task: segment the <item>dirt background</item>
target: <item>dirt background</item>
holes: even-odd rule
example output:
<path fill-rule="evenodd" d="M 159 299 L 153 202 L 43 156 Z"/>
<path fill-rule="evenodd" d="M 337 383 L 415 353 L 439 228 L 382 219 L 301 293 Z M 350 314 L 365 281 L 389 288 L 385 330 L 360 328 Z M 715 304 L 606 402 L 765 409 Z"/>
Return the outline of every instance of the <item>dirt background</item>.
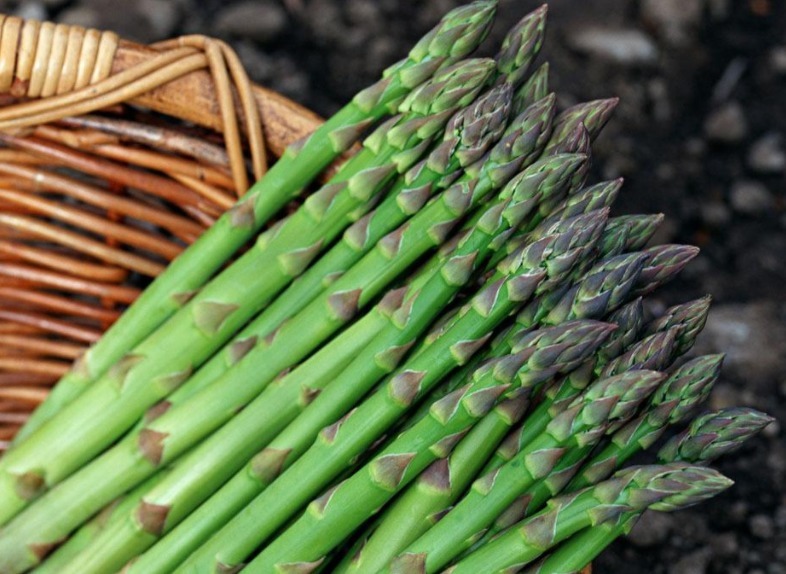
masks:
<path fill-rule="evenodd" d="M 786 214 L 786 4 L 780 0 L 552 0 L 544 57 L 552 61 L 551 80 L 562 107 L 587 99 L 617 95 L 623 98 L 614 118 L 595 148 L 595 179 L 625 176 L 626 186 L 616 208 L 619 213 L 662 212 L 669 216 L 658 239 L 700 245 L 702 253 L 680 280 L 656 297 L 655 304 L 669 304 L 709 293 L 716 299 L 712 316 L 699 345 L 701 352 L 728 352 L 724 374 L 711 401 L 713 407 L 747 405 L 766 410 L 783 422 L 786 411 Z M 115 30 L 125 37 L 146 42 L 186 33 L 203 33 L 226 38 L 235 46 L 253 78 L 326 115 L 375 78 L 384 66 L 394 61 L 457 0 L 240 0 L 229 2 L 217 0 L 0 0 L 0 11 Z M 786 574 L 786 446 L 781 425 L 775 423 L 761 437 L 718 466 L 738 483 L 731 491 L 708 505 L 673 516 L 652 514 L 643 521 L 629 540 L 619 542 L 597 562 L 597 573 L 735 574 Z M 499 41 L 508 27 L 538 3 L 528 0 L 503 0 L 491 44 Z"/>

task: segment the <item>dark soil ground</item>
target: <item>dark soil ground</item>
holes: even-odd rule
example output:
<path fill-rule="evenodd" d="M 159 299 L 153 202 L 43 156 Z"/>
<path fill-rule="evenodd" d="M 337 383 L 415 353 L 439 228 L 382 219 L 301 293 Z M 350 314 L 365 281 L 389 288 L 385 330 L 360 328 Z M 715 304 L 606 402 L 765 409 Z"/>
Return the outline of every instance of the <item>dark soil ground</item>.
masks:
<path fill-rule="evenodd" d="M 699 345 L 701 351 L 728 352 L 725 373 L 712 399 L 712 406 L 746 405 L 764 409 L 784 422 L 786 413 L 786 140 L 786 4 L 778 0 L 552 0 L 545 56 L 552 61 L 552 83 L 563 106 L 587 99 L 617 95 L 623 98 L 614 119 L 596 145 L 594 165 L 596 179 L 624 175 L 627 182 L 617 208 L 619 212 L 663 212 L 669 217 L 658 239 L 698 244 L 704 250 L 680 280 L 656 297 L 664 305 L 709 293 L 716 299 L 713 315 Z M 239 0 L 228 2 L 217 0 L 25 0 L 18 2 L 0 0 L 1 10 L 110 29 L 143 42 L 193 31 L 225 37 L 236 47 L 255 80 L 281 91 L 326 116 L 370 81 L 458 0 Z M 718 466 L 738 483 L 729 493 L 704 506 L 672 516 L 648 515 L 629 540 L 618 543 L 596 563 L 598 573 L 753 574 L 786 574 L 786 447 L 782 427 L 776 422 L 762 436 Z M 499 40 L 508 26 L 537 4 L 532 0 L 502 0 L 499 21 L 492 40 Z"/>

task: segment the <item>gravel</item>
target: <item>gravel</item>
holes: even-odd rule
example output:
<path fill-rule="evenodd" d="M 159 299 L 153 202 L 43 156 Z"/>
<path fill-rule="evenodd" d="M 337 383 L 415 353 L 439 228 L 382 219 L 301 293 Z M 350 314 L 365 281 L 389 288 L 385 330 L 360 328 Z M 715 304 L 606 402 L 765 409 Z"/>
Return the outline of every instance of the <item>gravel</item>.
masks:
<path fill-rule="evenodd" d="M 737 144 L 744 140 L 748 133 L 748 126 L 744 111 L 741 105 L 737 102 L 729 102 L 711 111 L 707 117 L 704 124 L 704 130 L 707 137 L 710 141 L 728 144 Z"/>

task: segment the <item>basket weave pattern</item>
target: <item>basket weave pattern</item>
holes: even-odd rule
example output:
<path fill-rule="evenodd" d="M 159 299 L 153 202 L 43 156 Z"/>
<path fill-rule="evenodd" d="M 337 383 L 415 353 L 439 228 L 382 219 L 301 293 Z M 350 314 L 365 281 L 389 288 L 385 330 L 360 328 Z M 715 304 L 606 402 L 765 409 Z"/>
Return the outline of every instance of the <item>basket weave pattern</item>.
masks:
<path fill-rule="evenodd" d="M 0 16 L 0 252 L 0 450 L 73 361 L 110 326 L 137 293 L 247 189 L 250 180 L 263 177 L 269 160 L 280 154 L 287 145 L 309 133 L 320 121 L 313 113 L 268 90 L 252 85 L 234 52 L 224 42 L 200 36 L 188 36 L 147 47 L 120 40 L 114 33 Z"/>

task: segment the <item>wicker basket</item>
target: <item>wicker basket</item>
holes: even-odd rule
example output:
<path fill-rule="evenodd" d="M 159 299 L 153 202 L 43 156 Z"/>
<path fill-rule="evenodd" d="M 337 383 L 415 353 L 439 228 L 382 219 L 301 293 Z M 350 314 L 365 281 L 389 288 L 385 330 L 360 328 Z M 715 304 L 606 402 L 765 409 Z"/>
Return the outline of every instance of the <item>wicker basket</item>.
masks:
<path fill-rule="evenodd" d="M 249 180 L 263 177 L 267 165 L 290 143 L 311 132 L 320 120 L 313 113 L 270 91 L 250 83 L 236 55 L 224 42 L 200 36 L 189 36 L 147 47 L 120 40 L 114 33 L 0 16 L 0 239 L 0 450 L 71 362 L 111 324 L 148 281 L 155 276 L 248 188 Z"/>
<path fill-rule="evenodd" d="M 250 82 L 235 53 L 222 41 L 202 36 L 188 36 L 146 47 L 120 39 L 115 33 L 0 16 L 0 453 L 69 365 L 115 321 L 123 309 L 135 300 L 141 289 L 242 194 L 290 144 L 309 134 L 322 121 L 314 113 L 278 94 Z"/>

